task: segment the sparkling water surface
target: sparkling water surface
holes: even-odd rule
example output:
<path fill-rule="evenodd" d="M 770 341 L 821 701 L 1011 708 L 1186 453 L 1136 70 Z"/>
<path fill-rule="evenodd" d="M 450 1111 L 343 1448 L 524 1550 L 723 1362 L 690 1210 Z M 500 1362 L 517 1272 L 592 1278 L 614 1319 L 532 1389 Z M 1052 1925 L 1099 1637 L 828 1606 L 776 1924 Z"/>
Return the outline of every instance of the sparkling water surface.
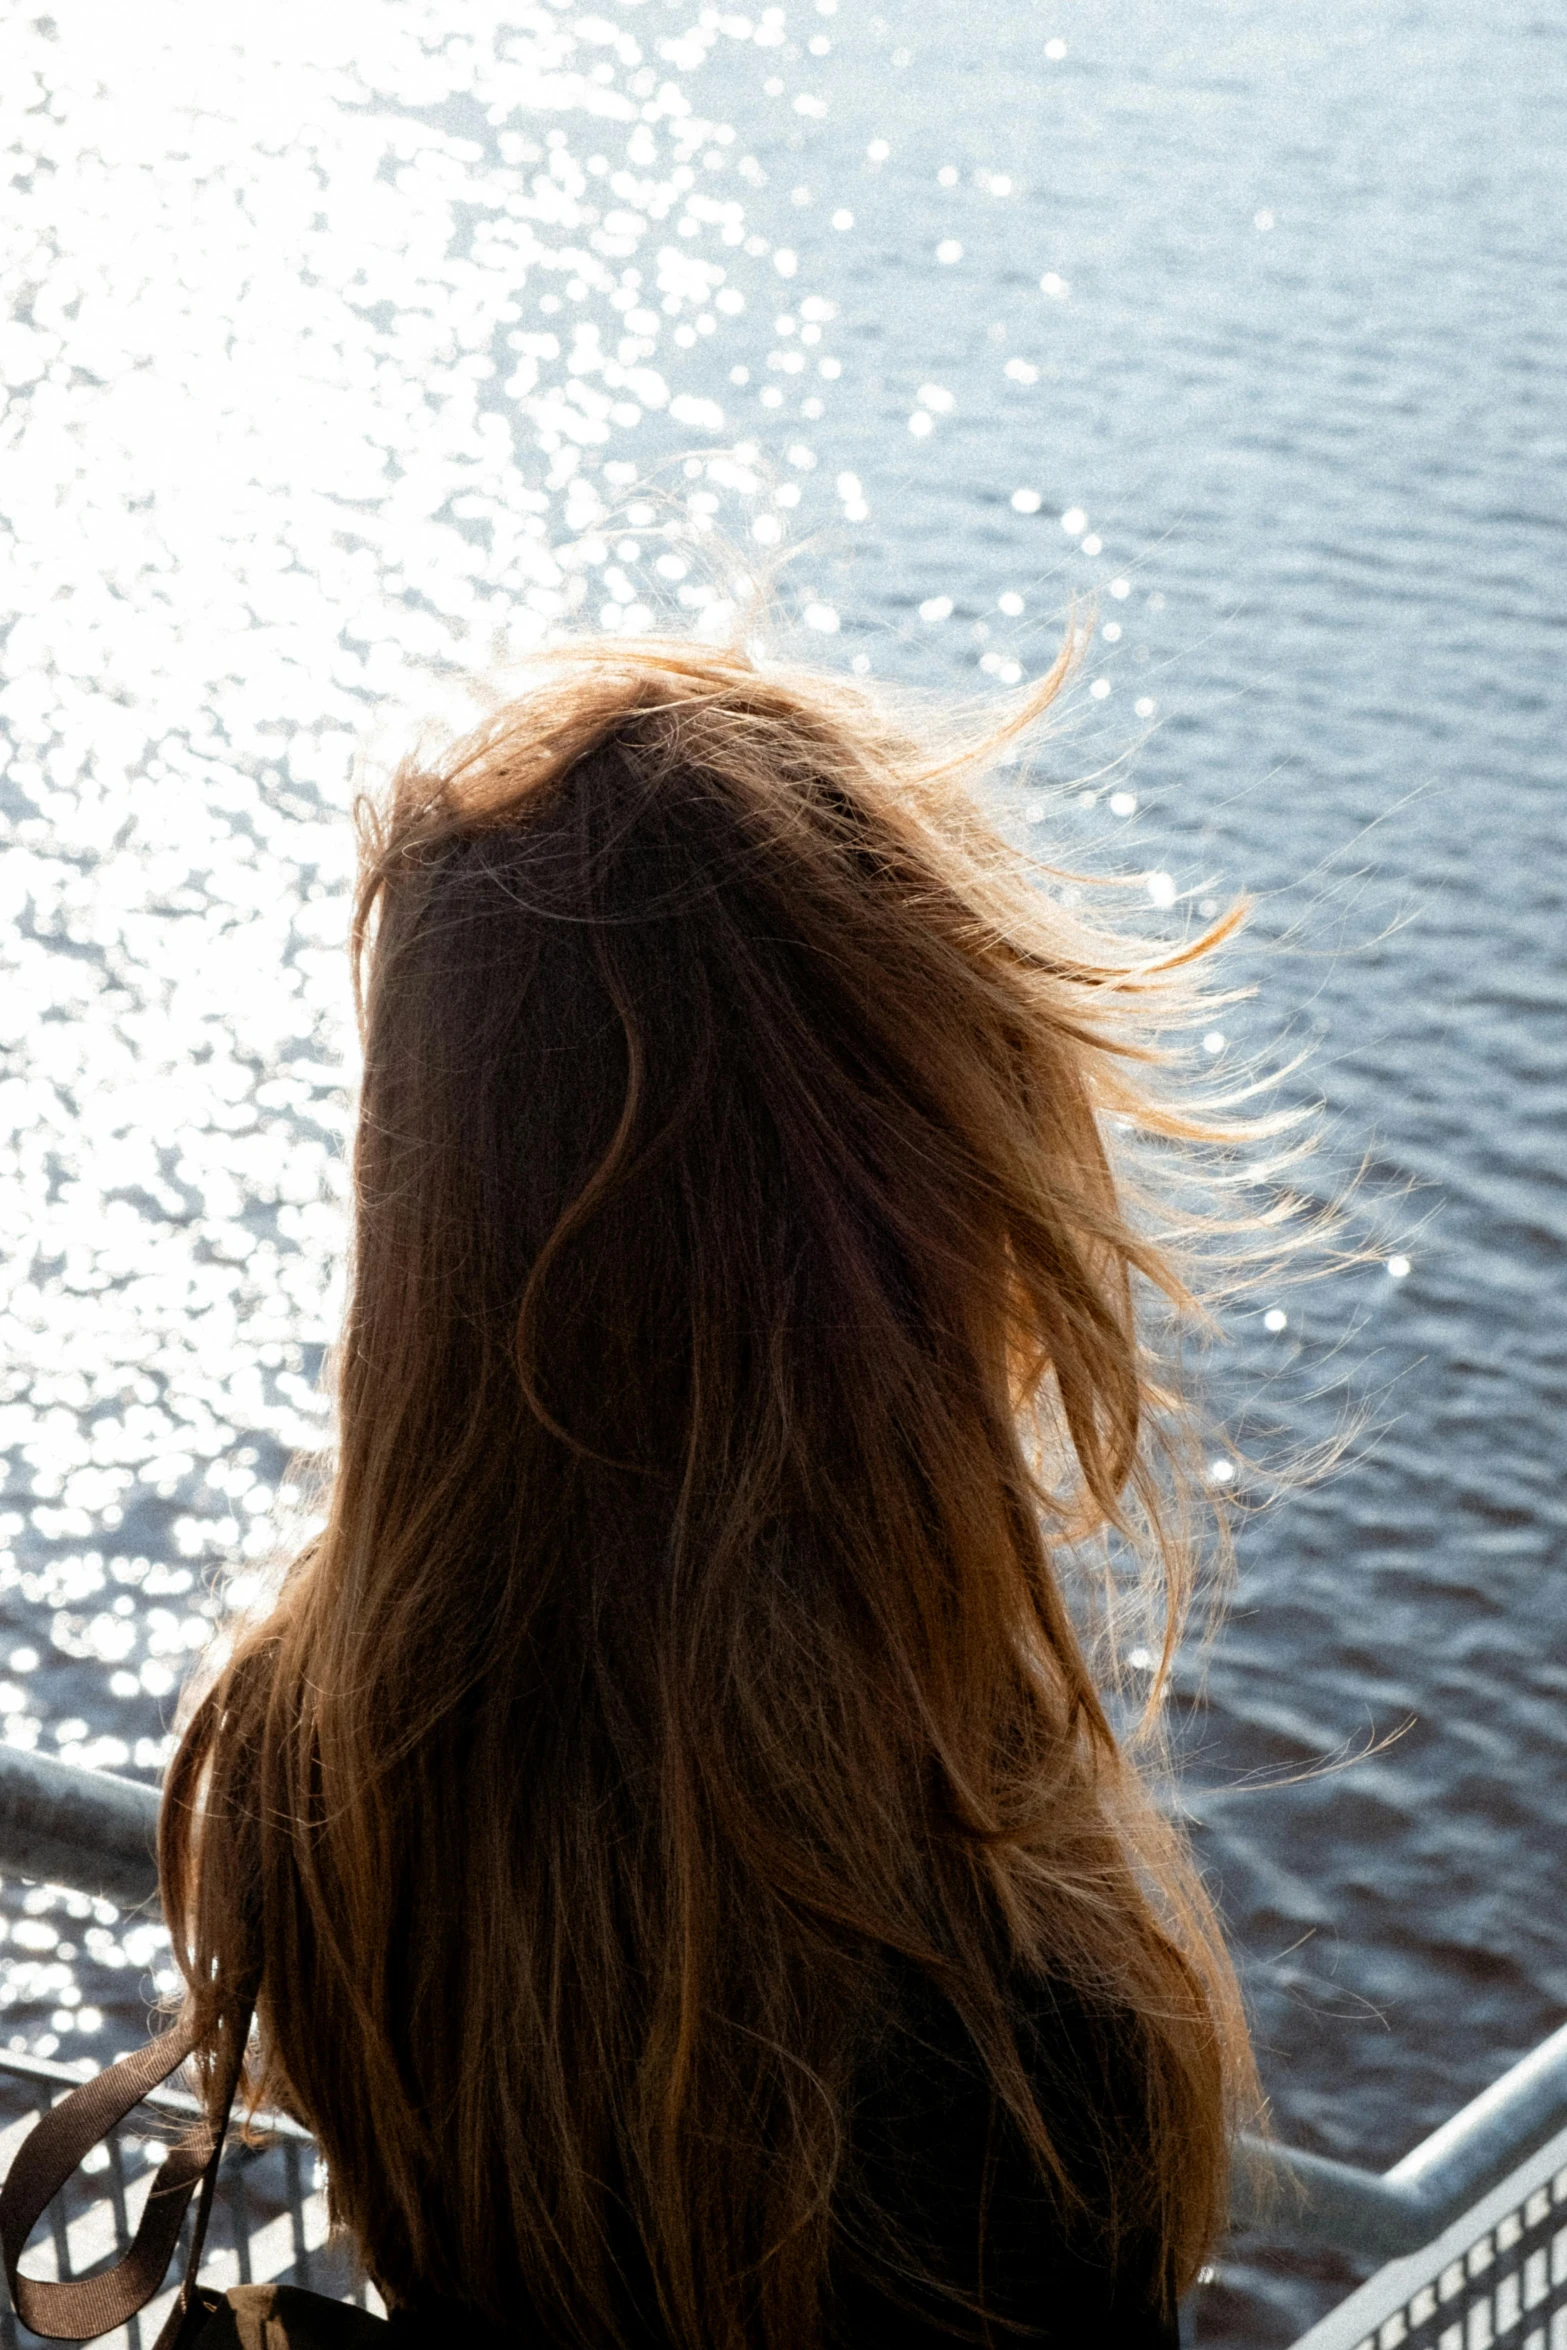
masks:
<path fill-rule="evenodd" d="M 783 640 L 829 663 L 950 693 L 1039 674 L 1073 596 L 1097 598 L 1093 653 L 1039 769 L 1003 785 L 1010 820 L 1044 848 L 1132 874 L 1170 924 L 1250 890 L 1258 1000 L 1226 1011 L 1206 1042 L 1220 1072 L 1279 1037 L 1307 1046 L 1335 1137 L 1321 1180 L 1364 1157 L 1357 1270 L 1241 1310 L 1214 1371 L 1231 1430 L 1268 1416 L 1303 1448 L 1332 1436 L 1357 1396 L 1368 1425 L 1333 1476 L 1244 1518 L 1230 1619 L 1176 1692 L 1196 1831 L 1239 1945 L 1280 2133 L 1356 2161 L 1385 2165 L 1559 2021 L 1567 2002 L 1562 1415 L 1567 1396 L 1563 552 L 1567 542 L 1567 24 L 1528 0 L 1302 8 L 1291 0 L 888 6 L 501 8 L 487 0 L 61 5 L 0 23 L 8 193 L 0 214 L 3 953 L 0 1705 L 11 1742 L 146 1776 L 162 1768 L 179 1676 L 296 1509 L 287 1463 L 324 1433 L 316 1376 L 336 1323 L 352 1054 L 343 951 L 351 781 L 562 618 L 728 631 L 756 575 L 779 565 Z M 76 1899 L 8 1885 L 0 2039 L 94 2061 L 139 2033 L 166 1957 L 159 1929 Z M 1283 2344 L 1353 2272 L 1238 2248 L 1199 2302 L 1200 2340 Z"/>

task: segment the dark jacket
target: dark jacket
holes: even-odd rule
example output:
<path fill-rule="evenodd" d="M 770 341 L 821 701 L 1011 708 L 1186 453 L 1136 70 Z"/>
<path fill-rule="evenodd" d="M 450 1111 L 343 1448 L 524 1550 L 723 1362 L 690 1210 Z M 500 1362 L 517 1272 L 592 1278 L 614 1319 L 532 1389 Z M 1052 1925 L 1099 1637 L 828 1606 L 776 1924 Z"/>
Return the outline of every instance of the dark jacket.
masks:
<path fill-rule="evenodd" d="M 832 2274 L 828 2341 L 834 2350 L 951 2350 L 954 2343 L 1035 2345 L 1040 2350 L 1177 2350 L 1179 2326 L 1155 2257 L 1129 2214 L 1113 2260 L 1103 2243 L 1114 2147 L 1139 2128 L 1142 2102 L 1124 2034 L 1063 1993 L 1036 1985 L 1020 1998 L 1020 2041 L 1048 2127 L 1080 2194 L 1070 2216 L 1047 2193 L 1014 2121 L 997 2102 L 971 2040 L 948 2002 L 920 1977 L 911 1975 L 864 2073 L 853 2119 L 853 2153 Z M 555 2341 L 525 2309 L 501 2336 L 458 2307 L 433 2301 L 395 2313 L 388 2350 L 542 2349 Z M 657 2318 L 645 2310 L 627 2326 L 633 2350 L 670 2350 Z M 630 2246 L 622 2274 L 635 2276 L 637 2256 Z M 932 2275 L 954 2290 L 932 2291 Z"/>

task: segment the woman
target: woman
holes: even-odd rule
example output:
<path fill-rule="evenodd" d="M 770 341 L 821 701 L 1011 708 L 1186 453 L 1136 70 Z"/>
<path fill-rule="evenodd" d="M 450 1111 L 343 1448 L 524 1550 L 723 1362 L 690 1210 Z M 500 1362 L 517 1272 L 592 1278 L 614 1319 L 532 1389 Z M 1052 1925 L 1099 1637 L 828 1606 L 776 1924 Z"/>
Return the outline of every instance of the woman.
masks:
<path fill-rule="evenodd" d="M 307 2119 L 327 2154 L 333 2209 L 408 2338 L 749 2350 L 966 2341 L 1152 2346 L 1176 2340 L 1174 2309 L 1222 2221 L 1232 2113 L 1254 2088 L 1231 1975 L 1197 1880 L 1110 1728 L 1068 1608 L 1063 1559 L 1093 1533 L 1140 1534 L 1178 1612 L 1184 1574 L 1146 1302 L 1192 1303 L 1116 1169 L 1136 1133 L 1201 1134 L 1150 1078 L 1156 1032 L 1190 1017 L 1186 955 L 1137 950 L 1085 929 L 980 819 L 964 758 L 931 761 L 860 692 L 684 644 L 612 641 L 548 655 L 526 693 L 434 767 L 408 766 L 365 825 L 355 936 L 364 1040 L 351 1298 L 339 1364 L 340 1454 L 325 1524 L 192 1716 L 167 1784 L 164 1895 L 211 2079 L 221 2078 L 254 1997 L 261 2047 L 250 2086 Z M 1010 731 L 1050 701 L 1063 661 Z"/>

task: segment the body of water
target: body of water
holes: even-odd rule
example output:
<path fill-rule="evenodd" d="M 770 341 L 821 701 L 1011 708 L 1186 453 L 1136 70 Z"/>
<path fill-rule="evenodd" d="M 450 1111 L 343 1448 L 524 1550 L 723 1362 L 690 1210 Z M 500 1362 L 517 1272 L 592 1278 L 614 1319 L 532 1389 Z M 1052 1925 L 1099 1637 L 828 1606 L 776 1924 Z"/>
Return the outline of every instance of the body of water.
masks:
<path fill-rule="evenodd" d="M 12 1740 L 144 1775 L 161 1768 L 176 1682 L 235 1577 L 275 1546 L 290 1455 L 322 1434 L 316 1379 L 336 1315 L 350 1053 L 343 940 L 351 773 L 563 615 L 724 628 L 749 556 L 777 562 L 800 647 L 870 674 L 964 692 L 1046 667 L 1071 597 L 1098 598 L 1073 718 L 1011 810 L 1047 851 L 1141 874 L 1166 919 L 1251 891 L 1259 1000 L 1226 1016 L 1217 1068 L 1283 1034 L 1310 1047 L 1339 1169 L 1366 1160 L 1356 1220 L 1372 1260 L 1300 1294 L 1248 1304 L 1214 1366 L 1221 1410 L 1318 1444 L 1357 1398 L 1368 1426 L 1333 1477 L 1245 1518 L 1229 1621 L 1177 1689 L 1192 1811 L 1242 1958 L 1281 2135 L 1381 2166 L 1552 2028 L 1567 2006 L 1567 1510 L 1558 1461 L 1567 1391 L 1567 824 L 1562 747 L 1567 468 L 1567 24 L 1532 0 L 1301 8 L 1294 0 L 1078 1 L 589 10 L 444 0 L 117 9 L 66 0 L 0 26 L 8 189 L 0 214 L 2 900 L 0 1702 Z M 163 1956 L 155 1928 L 12 1886 L 0 2038 L 97 2056 L 138 2030 Z M 1202 2340 L 1283 2344 L 1350 2272 L 1237 2253 L 1202 2300 Z M 1404 1728 L 1389 1750 L 1324 1776 L 1299 1773 Z"/>

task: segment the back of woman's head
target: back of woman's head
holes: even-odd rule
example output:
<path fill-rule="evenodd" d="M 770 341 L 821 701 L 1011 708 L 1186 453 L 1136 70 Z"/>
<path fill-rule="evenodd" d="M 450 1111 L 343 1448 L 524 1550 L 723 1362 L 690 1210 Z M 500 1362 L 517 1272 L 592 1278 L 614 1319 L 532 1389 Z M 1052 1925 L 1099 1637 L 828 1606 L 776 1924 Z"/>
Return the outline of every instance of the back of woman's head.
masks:
<path fill-rule="evenodd" d="M 849 2156 L 852 2089 L 897 1967 L 920 1969 L 950 2001 L 1063 2206 L 1074 2195 L 1012 2028 L 1019 1975 L 1062 1981 L 1134 2045 L 1146 2106 L 1112 2159 L 1108 2235 L 1137 2231 L 1187 2277 L 1221 2214 L 1227 2091 L 1246 2069 L 1230 1981 L 1196 1883 L 1113 1740 L 1066 1609 L 1057 1554 L 1096 1527 L 1159 1522 L 1142 1292 L 1184 1293 L 1124 1198 L 1107 1142 L 1111 1120 L 1182 1124 L 1146 1096 L 1150 1037 L 1185 1010 L 1183 965 L 1089 934 L 980 820 L 962 762 L 930 762 L 865 696 L 692 646 L 617 643 L 550 655 L 523 696 L 440 762 L 407 767 L 365 822 L 356 936 L 364 1036 L 352 1290 L 338 1373 L 341 1448 L 325 1528 L 191 1720 L 165 1805 L 165 1894 L 212 2049 L 256 1991 L 271 2082 L 320 2132 L 339 2215 L 391 2294 L 445 2293 L 502 2319 L 524 2299 L 569 2339 L 614 2341 L 634 2289 L 683 2345 L 801 2347 L 816 2339 Z"/>

